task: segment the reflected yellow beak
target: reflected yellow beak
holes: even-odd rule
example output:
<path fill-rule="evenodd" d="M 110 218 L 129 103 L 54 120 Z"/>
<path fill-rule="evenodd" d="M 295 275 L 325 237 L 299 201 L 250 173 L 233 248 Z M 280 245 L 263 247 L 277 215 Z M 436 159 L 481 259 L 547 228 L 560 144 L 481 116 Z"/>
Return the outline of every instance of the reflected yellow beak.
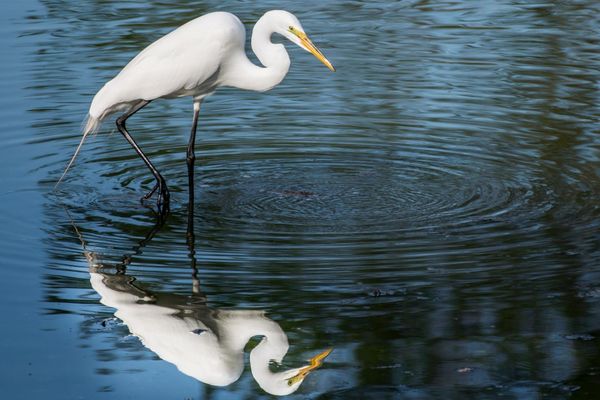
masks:
<path fill-rule="evenodd" d="M 304 32 L 298 30 L 290 27 L 290 32 L 297 36 L 301 41 L 301 45 L 312 54 L 332 71 L 334 72 L 336 71 L 334 67 L 331 63 L 322 53 L 312 42 L 307 36 Z"/>
<path fill-rule="evenodd" d="M 322 365 L 324 359 L 332 352 L 333 348 L 330 348 L 321 353 L 318 354 L 309 360 L 310 364 L 308 366 L 301 368 L 297 374 L 288 380 L 288 385 L 291 386 L 299 381 L 303 380 L 309 373 L 318 368 Z"/>

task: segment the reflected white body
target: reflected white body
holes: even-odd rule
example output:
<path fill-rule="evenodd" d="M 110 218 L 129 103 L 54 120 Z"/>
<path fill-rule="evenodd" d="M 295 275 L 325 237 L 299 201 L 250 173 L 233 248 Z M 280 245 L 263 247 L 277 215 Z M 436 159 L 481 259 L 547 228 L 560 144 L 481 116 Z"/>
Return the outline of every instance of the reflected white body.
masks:
<path fill-rule="evenodd" d="M 282 395 L 292 393 L 300 386 L 302 379 L 290 384 L 289 379 L 298 374 L 300 368 L 274 373 L 268 368 L 271 360 L 280 364 L 289 347 L 287 337 L 278 324 L 266 317 L 263 311 L 235 310 L 212 310 L 204 305 L 185 306 L 184 297 L 165 294 L 165 298 L 149 296 L 132 284 L 133 278 L 126 275 L 118 275 L 99 273 L 92 270 L 90 274 L 90 281 L 94 290 L 100 295 L 102 304 L 116 309 L 115 315 L 127 325 L 131 333 L 140 338 L 145 347 L 157 354 L 160 358 L 173 364 L 182 372 L 202 382 L 217 386 L 226 386 L 238 380 L 244 369 L 244 349 L 251 337 L 262 336 L 262 341 L 250 352 L 250 365 L 253 376 L 262 389 L 271 394 Z"/>

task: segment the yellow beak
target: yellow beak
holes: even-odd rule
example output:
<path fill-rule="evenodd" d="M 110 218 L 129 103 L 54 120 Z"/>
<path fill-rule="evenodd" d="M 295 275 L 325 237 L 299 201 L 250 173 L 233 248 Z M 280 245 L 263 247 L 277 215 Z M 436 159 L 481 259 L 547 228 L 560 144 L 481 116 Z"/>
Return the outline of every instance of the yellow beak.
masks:
<path fill-rule="evenodd" d="M 299 381 L 303 380 L 309 373 L 318 368 L 322 365 L 324 359 L 334 350 L 330 348 L 321 353 L 318 354 L 309 360 L 310 364 L 308 366 L 301 368 L 297 374 L 288 380 L 288 385 L 291 386 Z"/>
<path fill-rule="evenodd" d="M 322 53 L 312 42 L 307 36 L 304 32 L 303 32 L 293 28 L 289 30 L 301 40 L 301 45 L 312 54 L 332 71 L 334 72 L 336 71 L 334 67 L 331 63 Z"/>

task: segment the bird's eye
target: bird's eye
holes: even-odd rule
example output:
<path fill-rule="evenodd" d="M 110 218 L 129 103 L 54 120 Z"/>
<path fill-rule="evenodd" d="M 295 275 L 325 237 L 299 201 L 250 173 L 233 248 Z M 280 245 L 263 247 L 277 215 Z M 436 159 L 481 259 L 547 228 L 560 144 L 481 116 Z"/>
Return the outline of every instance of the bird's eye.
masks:
<path fill-rule="evenodd" d="M 294 30 L 293 26 L 289 26 L 289 30 L 293 32 Z"/>

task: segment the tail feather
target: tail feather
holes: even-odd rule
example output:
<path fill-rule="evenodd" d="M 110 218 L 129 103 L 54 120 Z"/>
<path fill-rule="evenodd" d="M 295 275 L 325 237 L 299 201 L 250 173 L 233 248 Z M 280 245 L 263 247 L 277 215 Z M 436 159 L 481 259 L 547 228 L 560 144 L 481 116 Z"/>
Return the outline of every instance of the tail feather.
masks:
<path fill-rule="evenodd" d="M 84 142 L 87 136 L 91 133 L 95 132 L 99 127 L 100 123 L 100 119 L 89 115 L 79 144 L 61 176 L 53 188 L 55 189 L 57 188 L 74 162 L 81 149 Z"/>

